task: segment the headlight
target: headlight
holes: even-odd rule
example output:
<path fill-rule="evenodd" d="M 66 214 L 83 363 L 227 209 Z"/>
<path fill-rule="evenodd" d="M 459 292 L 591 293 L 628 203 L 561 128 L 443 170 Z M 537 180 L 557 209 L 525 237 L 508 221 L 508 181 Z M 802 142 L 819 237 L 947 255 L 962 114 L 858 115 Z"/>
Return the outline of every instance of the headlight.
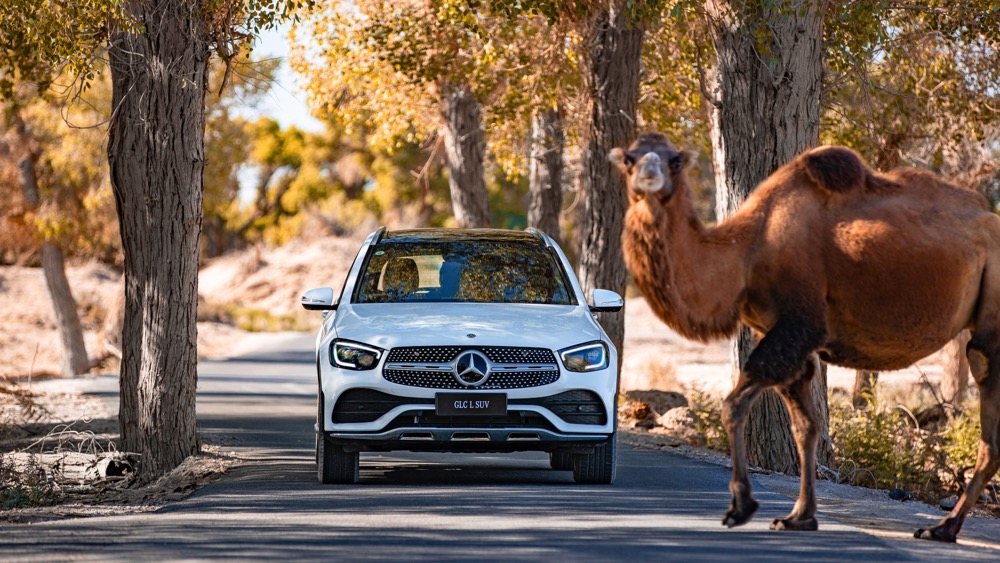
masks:
<path fill-rule="evenodd" d="M 374 368 L 378 363 L 382 350 L 372 347 L 353 342 L 336 340 L 331 345 L 331 364 L 347 369 L 354 370 L 368 370 Z"/>
<path fill-rule="evenodd" d="M 560 351 L 560 356 L 564 365 L 567 370 L 575 372 L 587 372 L 606 368 L 608 364 L 608 353 L 607 348 L 603 342 L 595 342 Z"/>

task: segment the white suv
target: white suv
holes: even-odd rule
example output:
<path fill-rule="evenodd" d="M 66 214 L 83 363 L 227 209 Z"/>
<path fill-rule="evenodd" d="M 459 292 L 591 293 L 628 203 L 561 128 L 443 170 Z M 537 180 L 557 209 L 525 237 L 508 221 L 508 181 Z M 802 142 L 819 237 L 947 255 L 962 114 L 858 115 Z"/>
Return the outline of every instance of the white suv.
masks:
<path fill-rule="evenodd" d="M 330 311 L 318 333 L 316 351 L 319 382 L 316 455 L 320 483 L 354 483 L 358 480 L 359 451 L 548 452 L 553 469 L 571 470 L 577 483 L 611 483 L 616 473 L 615 406 L 618 383 L 617 352 L 592 313 L 621 310 L 622 298 L 612 291 L 594 290 L 590 306 L 562 250 L 540 230 L 514 231 L 487 229 L 428 229 L 388 231 L 383 227 L 366 238 L 337 300 L 329 287 L 310 290 L 301 298 L 305 309 Z"/>

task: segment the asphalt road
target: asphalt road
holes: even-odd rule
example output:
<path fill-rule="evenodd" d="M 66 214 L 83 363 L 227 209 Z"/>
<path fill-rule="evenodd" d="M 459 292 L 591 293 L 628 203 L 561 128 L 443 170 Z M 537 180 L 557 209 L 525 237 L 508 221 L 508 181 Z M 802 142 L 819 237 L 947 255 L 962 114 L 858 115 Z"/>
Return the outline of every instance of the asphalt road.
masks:
<path fill-rule="evenodd" d="M 720 524 L 729 501 L 726 469 L 662 451 L 619 448 L 619 477 L 613 486 L 575 485 L 569 472 L 552 471 L 544 454 L 361 454 L 361 483 L 351 486 L 321 486 L 316 482 L 313 448 L 315 378 L 311 336 L 279 339 L 254 354 L 227 361 L 202 362 L 200 368 L 198 413 L 202 432 L 228 444 L 245 462 L 217 482 L 154 513 L 0 526 L 0 559 L 22 561 L 92 560 L 96 561 L 177 560 L 399 560 L 468 561 L 491 560 L 608 561 L 631 560 L 729 561 L 997 561 L 1000 551 L 967 544 L 943 545 L 906 538 L 910 526 L 895 535 L 875 535 L 820 512 L 820 532 L 773 532 L 766 529 L 771 519 L 788 513 L 793 500 L 757 485 L 757 497 L 763 506 L 753 523 L 730 531 Z M 113 400 L 114 381 L 95 380 L 93 390 Z"/>

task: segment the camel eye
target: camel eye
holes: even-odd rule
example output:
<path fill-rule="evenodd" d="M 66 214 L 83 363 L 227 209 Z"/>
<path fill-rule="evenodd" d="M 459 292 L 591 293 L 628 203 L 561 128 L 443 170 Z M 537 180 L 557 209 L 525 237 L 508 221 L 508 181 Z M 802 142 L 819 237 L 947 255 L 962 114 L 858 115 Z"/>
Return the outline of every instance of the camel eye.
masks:
<path fill-rule="evenodd" d="M 623 160 L 628 169 L 635 165 L 638 160 L 637 156 L 632 152 L 625 152 Z"/>
<path fill-rule="evenodd" d="M 682 159 L 680 155 L 674 155 L 669 159 L 668 163 L 669 169 L 672 173 L 677 173 L 681 171 L 682 165 Z"/>

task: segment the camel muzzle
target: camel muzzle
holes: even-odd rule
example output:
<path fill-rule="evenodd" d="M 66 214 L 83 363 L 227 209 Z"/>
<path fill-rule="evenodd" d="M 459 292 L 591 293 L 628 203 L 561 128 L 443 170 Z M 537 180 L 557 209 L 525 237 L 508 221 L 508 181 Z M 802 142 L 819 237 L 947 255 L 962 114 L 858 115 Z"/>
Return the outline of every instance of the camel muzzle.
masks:
<path fill-rule="evenodd" d="M 665 180 L 665 176 L 662 169 L 662 161 L 657 153 L 651 151 L 642 157 L 636 164 L 637 169 L 636 186 L 639 190 L 649 192 L 654 192 L 658 191 L 664 187 Z"/>

